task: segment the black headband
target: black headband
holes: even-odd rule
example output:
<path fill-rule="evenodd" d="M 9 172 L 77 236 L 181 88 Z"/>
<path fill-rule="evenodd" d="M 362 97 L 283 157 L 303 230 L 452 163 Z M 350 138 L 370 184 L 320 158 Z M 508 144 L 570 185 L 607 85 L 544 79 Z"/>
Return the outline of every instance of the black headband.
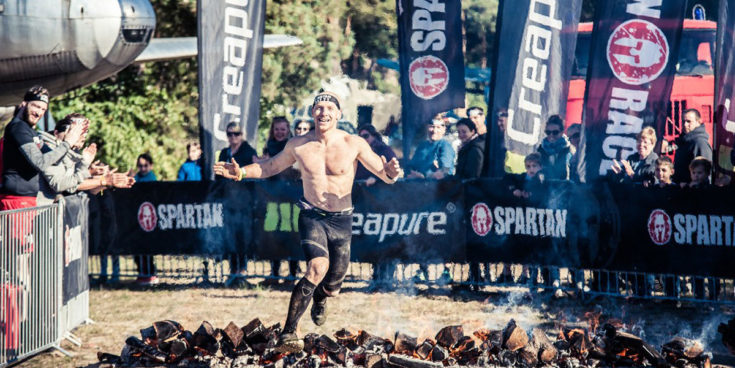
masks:
<path fill-rule="evenodd" d="M 330 102 L 334 103 L 337 107 L 337 109 L 341 109 L 340 107 L 339 100 L 335 97 L 329 94 L 320 94 L 315 97 L 313 105 L 314 104 L 315 105 L 320 102 Z"/>
<path fill-rule="evenodd" d="M 48 104 L 49 100 L 49 96 L 45 94 L 39 94 L 27 93 L 24 97 L 24 101 L 29 102 L 36 101 L 40 101 L 44 102 Z"/>

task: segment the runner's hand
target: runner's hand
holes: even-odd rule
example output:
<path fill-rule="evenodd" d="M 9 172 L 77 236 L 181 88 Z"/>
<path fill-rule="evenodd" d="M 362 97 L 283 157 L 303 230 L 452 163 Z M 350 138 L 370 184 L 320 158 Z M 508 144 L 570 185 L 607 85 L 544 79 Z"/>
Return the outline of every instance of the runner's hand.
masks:
<path fill-rule="evenodd" d="M 240 167 L 233 157 L 229 163 L 221 162 L 216 162 L 213 168 L 215 175 L 219 175 L 224 177 L 228 179 L 235 180 L 240 177 Z"/>
<path fill-rule="evenodd" d="M 92 143 L 87 147 L 83 150 L 82 155 L 84 161 L 88 162 L 92 162 L 97 152 L 97 147 L 95 143 Z"/>
<path fill-rule="evenodd" d="M 384 170 L 387 175 L 394 180 L 398 180 L 399 178 L 403 177 L 403 171 L 400 167 L 398 160 L 394 157 L 390 161 L 386 161 L 386 158 L 383 156 L 381 156 L 382 162 L 383 160 Z"/>

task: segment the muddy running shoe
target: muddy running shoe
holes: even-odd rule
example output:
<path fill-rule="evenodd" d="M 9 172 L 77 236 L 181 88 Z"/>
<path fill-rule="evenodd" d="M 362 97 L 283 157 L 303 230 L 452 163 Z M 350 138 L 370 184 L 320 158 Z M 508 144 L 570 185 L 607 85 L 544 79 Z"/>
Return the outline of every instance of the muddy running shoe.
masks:
<path fill-rule="evenodd" d="M 320 303 L 314 301 L 311 308 L 311 317 L 314 324 L 318 326 L 322 326 L 326 321 L 326 299 Z"/>
<path fill-rule="evenodd" d="M 298 353 L 304 349 L 304 345 L 303 340 L 299 339 L 295 333 L 282 333 L 279 337 L 278 342 L 274 348 L 275 351 L 279 353 Z"/>

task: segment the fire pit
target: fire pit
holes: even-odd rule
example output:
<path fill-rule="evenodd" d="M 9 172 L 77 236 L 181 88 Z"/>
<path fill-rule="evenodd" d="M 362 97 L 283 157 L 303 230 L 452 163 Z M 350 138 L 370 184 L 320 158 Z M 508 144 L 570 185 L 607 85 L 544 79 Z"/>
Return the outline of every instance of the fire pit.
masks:
<path fill-rule="evenodd" d="M 666 343 L 658 350 L 637 336 L 625 331 L 621 323 L 611 320 L 601 324 L 597 316 L 588 320 L 590 328 L 568 327 L 562 326 L 551 335 L 539 328 L 534 328 L 530 335 L 512 319 L 503 330 L 480 329 L 467 335 L 461 325 L 443 327 L 434 337 L 421 340 L 400 331 L 390 338 L 379 337 L 366 331 L 339 330 L 331 336 L 309 333 L 304 336 L 304 350 L 294 354 L 280 354 L 273 350 L 281 329 L 280 323 L 267 327 L 257 317 L 241 328 L 231 321 L 224 329 L 216 328 L 205 320 L 194 333 L 184 329 L 179 323 L 170 320 L 155 322 L 152 326 L 142 329 L 140 337 L 129 337 L 120 355 L 98 353 L 100 363 L 118 366 L 151 366 L 167 364 L 178 367 L 287 368 L 351 367 L 380 368 L 436 368 L 461 366 L 482 367 L 536 367 L 583 368 L 610 367 L 711 368 L 711 357 L 698 342 L 678 337 Z"/>

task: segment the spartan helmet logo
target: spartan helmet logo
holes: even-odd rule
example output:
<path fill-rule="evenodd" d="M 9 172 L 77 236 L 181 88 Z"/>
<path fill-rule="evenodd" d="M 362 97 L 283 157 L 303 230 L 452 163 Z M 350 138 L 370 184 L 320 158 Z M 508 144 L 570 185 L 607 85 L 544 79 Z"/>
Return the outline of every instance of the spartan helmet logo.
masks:
<path fill-rule="evenodd" d="M 421 57 L 413 61 L 409 67 L 409 78 L 411 90 L 419 97 L 426 100 L 434 98 L 447 88 L 449 79 L 449 74 L 447 66 L 441 59 L 430 55 Z"/>
<path fill-rule="evenodd" d="M 607 58 L 612 71 L 619 80 L 629 85 L 639 85 L 653 81 L 662 73 L 668 62 L 669 47 L 666 37 L 660 29 L 650 22 L 639 19 L 634 19 L 626 22 L 617 27 L 608 40 L 607 51 Z"/>
<path fill-rule="evenodd" d="M 671 237 L 672 228 L 670 218 L 666 212 L 660 209 L 655 209 L 650 215 L 648 221 L 648 230 L 650 238 L 655 244 L 660 245 L 668 243 Z"/>
<path fill-rule="evenodd" d="M 480 236 L 485 236 L 490 231 L 492 224 L 492 218 L 490 210 L 485 203 L 477 203 L 472 207 L 471 214 L 471 220 L 473 229 L 476 234 Z"/>
<path fill-rule="evenodd" d="M 150 232 L 154 230 L 156 226 L 157 222 L 157 218 L 154 206 L 149 202 L 143 202 L 139 208 L 138 215 L 138 222 L 142 229 L 146 232 Z"/>

